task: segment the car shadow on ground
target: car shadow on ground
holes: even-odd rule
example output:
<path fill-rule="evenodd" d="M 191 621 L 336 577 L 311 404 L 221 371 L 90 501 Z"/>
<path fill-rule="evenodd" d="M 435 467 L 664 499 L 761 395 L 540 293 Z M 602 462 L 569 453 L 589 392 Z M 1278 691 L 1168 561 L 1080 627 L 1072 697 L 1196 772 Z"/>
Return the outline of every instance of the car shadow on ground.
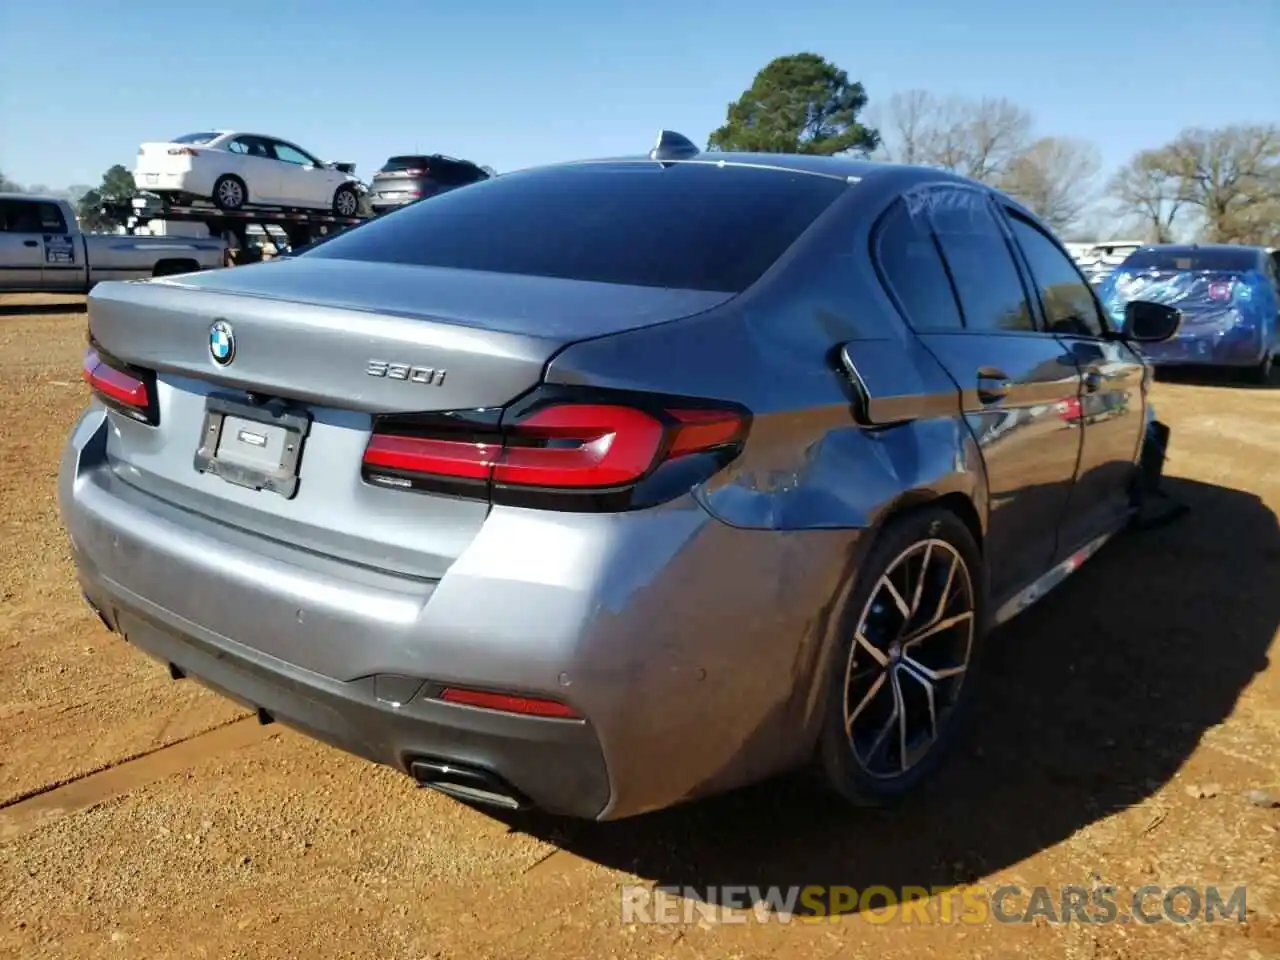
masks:
<path fill-rule="evenodd" d="M 1120 537 L 1049 597 L 991 637 L 980 702 L 968 742 L 929 786 L 891 811 L 858 811 L 840 806 L 809 778 L 795 776 L 646 816 L 605 824 L 558 820 L 537 815 L 503 815 L 514 828 L 537 836 L 579 856 L 710 902 L 721 902 L 712 888 L 825 885 L 934 887 L 970 882 L 1054 846 L 1101 817 L 1144 800 L 1177 773 L 1206 730 L 1230 715 L 1243 688 L 1268 664 L 1268 652 L 1280 620 L 1280 533 L 1274 513 L 1253 494 L 1188 480 L 1168 479 L 1166 490 L 1192 509 L 1168 526 Z"/>
<path fill-rule="evenodd" d="M 1157 379 L 1163 382 L 1177 383 L 1190 386 L 1216 387 L 1251 390 L 1265 390 L 1274 389 L 1280 386 L 1280 365 L 1276 366 L 1267 382 L 1254 381 L 1231 369 L 1225 370 L 1190 368 L 1158 368 Z"/>
<path fill-rule="evenodd" d="M 87 308 L 86 303 L 82 300 L 61 303 L 15 304 L 0 303 L 0 317 L 60 315 L 86 312 Z"/>

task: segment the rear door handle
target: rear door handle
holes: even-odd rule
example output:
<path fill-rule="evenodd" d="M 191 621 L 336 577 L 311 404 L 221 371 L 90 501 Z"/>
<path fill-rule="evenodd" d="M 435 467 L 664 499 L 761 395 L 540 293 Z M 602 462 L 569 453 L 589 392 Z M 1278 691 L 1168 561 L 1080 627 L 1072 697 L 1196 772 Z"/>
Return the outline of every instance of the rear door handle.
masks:
<path fill-rule="evenodd" d="M 38 241 L 32 240 L 25 240 L 22 244 L 26 247 L 31 247 L 33 248 L 39 245 Z"/>
<path fill-rule="evenodd" d="M 977 373 L 977 392 L 979 400 L 985 404 L 993 404 L 999 402 L 1007 397 L 1010 391 L 1010 378 L 1006 373 L 998 369 L 985 367 L 979 369 Z"/>

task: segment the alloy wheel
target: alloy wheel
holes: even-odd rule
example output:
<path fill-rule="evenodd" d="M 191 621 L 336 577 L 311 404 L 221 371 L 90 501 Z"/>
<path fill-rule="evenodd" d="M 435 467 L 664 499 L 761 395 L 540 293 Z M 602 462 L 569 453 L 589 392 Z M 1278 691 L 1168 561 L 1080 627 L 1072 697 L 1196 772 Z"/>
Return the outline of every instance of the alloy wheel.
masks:
<path fill-rule="evenodd" d="M 976 617 L 974 588 L 969 568 L 960 552 L 946 540 L 926 538 L 901 552 L 885 569 L 872 590 L 858 620 L 845 674 L 843 712 L 846 740 L 858 765 L 870 776 L 884 780 L 902 776 L 919 763 L 937 741 L 954 708 L 969 665 L 975 637 Z"/>
<path fill-rule="evenodd" d="M 243 192 L 239 184 L 234 180 L 226 180 L 219 186 L 219 198 L 227 208 L 234 209 L 240 206 L 243 201 Z"/>

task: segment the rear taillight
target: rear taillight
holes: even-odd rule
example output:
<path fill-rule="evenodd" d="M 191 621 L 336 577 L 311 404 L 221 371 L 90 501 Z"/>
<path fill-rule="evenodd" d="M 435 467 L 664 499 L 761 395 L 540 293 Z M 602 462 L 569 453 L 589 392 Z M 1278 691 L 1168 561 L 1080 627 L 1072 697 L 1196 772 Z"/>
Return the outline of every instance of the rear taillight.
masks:
<path fill-rule="evenodd" d="M 1230 280 L 1209 283 L 1207 290 L 1209 298 L 1216 301 L 1226 301 L 1231 300 L 1233 284 Z"/>
<path fill-rule="evenodd" d="M 155 403 L 154 388 L 154 377 L 147 372 L 137 370 L 124 363 L 105 357 L 96 346 L 91 346 L 86 349 L 83 362 L 83 377 L 95 394 L 107 405 L 136 420 L 153 425 L 158 424 L 158 411 Z"/>
<path fill-rule="evenodd" d="M 628 509 L 669 499 L 713 474 L 739 454 L 750 423 L 750 414 L 742 408 L 689 399 L 542 390 L 489 426 L 465 414 L 435 415 L 429 418 L 379 417 L 363 459 L 363 479 L 377 485 L 469 496 L 491 495 L 495 501 L 571 509 Z"/>
<path fill-rule="evenodd" d="M 190 147 L 176 147 L 168 149 L 167 153 L 171 156 L 187 156 L 194 157 L 199 155 L 199 151 Z"/>

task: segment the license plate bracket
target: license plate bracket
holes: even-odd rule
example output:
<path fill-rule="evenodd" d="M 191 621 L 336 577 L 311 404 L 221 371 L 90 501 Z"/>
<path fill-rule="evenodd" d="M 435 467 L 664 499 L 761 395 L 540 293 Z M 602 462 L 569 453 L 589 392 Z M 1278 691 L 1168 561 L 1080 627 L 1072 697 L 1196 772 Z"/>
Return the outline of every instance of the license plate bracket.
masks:
<path fill-rule="evenodd" d="M 206 400 L 206 411 L 194 464 L 196 471 L 217 476 L 230 483 L 257 491 L 268 491 L 290 500 L 296 493 L 299 483 L 298 470 L 304 444 L 312 421 L 307 413 L 291 409 L 281 402 L 254 404 L 235 398 L 212 394 Z"/>

